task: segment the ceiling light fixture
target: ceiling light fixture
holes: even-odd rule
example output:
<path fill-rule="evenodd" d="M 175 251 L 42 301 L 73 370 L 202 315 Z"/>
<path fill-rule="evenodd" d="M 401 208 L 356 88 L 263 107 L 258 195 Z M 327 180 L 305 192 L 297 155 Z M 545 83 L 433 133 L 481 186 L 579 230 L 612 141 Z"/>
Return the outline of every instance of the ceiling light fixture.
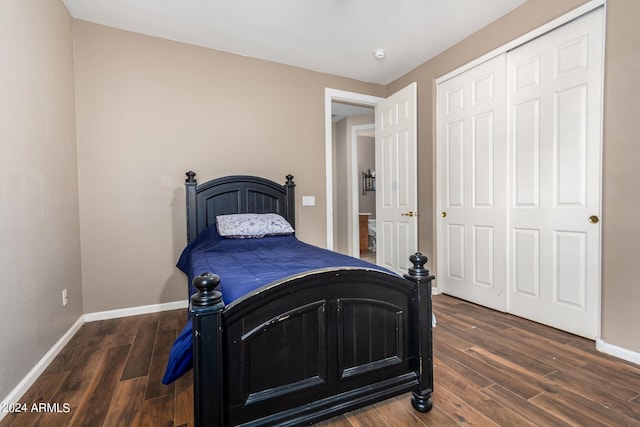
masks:
<path fill-rule="evenodd" d="M 384 59 L 386 54 L 384 49 L 376 49 L 373 53 L 373 55 L 376 60 L 380 60 Z"/>

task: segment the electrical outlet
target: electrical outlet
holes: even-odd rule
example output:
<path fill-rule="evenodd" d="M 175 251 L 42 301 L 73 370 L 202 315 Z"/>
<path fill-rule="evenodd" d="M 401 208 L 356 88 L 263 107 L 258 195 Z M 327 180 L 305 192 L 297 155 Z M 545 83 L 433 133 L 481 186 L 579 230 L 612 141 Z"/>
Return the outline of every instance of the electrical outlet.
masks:
<path fill-rule="evenodd" d="M 62 290 L 62 305 L 65 306 L 68 304 L 68 297 L 67 288 L 66 288 Z"/>

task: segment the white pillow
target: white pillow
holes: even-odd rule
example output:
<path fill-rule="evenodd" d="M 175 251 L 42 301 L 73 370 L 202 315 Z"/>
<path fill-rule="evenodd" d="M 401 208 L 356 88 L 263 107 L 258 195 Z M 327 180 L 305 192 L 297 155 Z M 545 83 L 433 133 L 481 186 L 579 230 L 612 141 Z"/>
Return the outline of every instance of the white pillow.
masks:
<path fill-rule="evenodd" d="M 216 221 L 218 232 L 221 236 L 229 238 L 260 238 L 266 236 L 293 234 L 294 230 L 288 222 L 280 215 L 271 213 L 267 214 L 254 214 L 248 213 L 246 214 L 240 214 L 220 215 L 216 217 Z"/>

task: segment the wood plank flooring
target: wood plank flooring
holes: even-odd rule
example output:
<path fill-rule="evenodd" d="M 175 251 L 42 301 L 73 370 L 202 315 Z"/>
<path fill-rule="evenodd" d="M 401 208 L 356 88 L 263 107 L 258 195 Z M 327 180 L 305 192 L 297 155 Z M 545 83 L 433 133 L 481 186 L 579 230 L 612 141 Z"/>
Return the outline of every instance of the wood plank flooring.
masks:
<path fill-rule="evenodd" d="M 385 426 L 640 426 L 640 367 L 597 352 L 591 341 L 509 315 L 493 311 L 444 295 L 436 295 L 433 300 L 438 323 L 434 331 L 434 410 L 423 415 L 411 409 L 409 393 L 323 422 L 317 426 L 356 427 Z M 28 405 L 28 412 L 9 414 L 0 422 L 0 426 L 193 426 L 192 403 L 193 396 L 191 376 L 187 375 L 167 387 L 161 381 L 170 346 L 185 322 L 185 311 L 177 310 L 167 312 L 88 323 L 84 325 L 21 400 Z M 34 403 L 50 404 L 38 413 L 31 410 Z"/>

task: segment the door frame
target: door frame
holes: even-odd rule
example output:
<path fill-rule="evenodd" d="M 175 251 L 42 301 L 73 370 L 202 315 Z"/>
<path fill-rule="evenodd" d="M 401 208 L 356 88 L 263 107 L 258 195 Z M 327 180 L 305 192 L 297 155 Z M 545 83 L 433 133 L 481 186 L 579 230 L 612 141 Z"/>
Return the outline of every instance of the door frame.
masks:
<path fill-rule="evenodd" d="M 358 143 L 358 135 L 360 131 L 367 130 L 375 130 L 375 120 L 374 123 L 369 124 L 355 125 L 351 127 L 351 151 L 352 167 L 351 182 L 352 180 L 351 202 L 353 209 L 353 214 L 351 219 L 352 229 L 350 247 L 351 245 L 351 256 L 358 258 L 360 257 L 360 248 L 358 243 L 359 239 L 359 199 L 360 193 L 357 189 L 359 188 L 359 175 L 358 162 L 359 158 Z"/>
<path fill-rule="evenodd" d="M 333 150 L 332 113 L 332 102 L 340 102 L 351 103 L 368 106 L 374 108 L 384 98 L 375 96 L 335 89 L 329 88 L 325 88 L 325 157 L 326 179 L 325 183 L 326 211 L 326 248 L 330 250 L 334 250 L 334 241 L 333 234 L 334 230 L 333 209 Z M 351 191 L 355 193 L 357 197 L 357 191 Z M 354 193 L 350 196 L 354 197 Z"/>

